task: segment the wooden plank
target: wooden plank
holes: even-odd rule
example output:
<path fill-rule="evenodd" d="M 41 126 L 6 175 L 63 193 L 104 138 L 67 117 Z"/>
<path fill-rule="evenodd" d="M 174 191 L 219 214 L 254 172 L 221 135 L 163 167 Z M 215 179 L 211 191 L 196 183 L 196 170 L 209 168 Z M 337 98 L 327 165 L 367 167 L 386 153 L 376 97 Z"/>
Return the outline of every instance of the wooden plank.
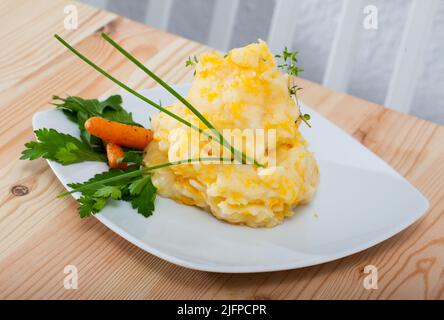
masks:
<path fill-rule="evenodd" d="M 94 218 L 83 220 L 78 218 L 75 201 L 68 199 L 61 200 L 54 197 L 63 189 L 43 159 L 31 162 L 17 160 L 24 142 L 32 138 L 30 117 L 37 111 L 49 108 L 50 95 L 67 93 L 89 97 L 94 97 L 119 91 L 114 85 L 67 52 L 51 49 L 51 54 L 41 67 L 26 73 L 6 91 L 0 92 L 0 179 L 0 298 L 50 298 L 54 299 L 71 298 L 141 298 L 197 299 L 234 298 L 259 299 L 332 298 L 381 299 L 411 298 L 444 299 L 444 279 L 442 271 L 444 264 L 444 151 L 442 147 L 444 128 L 436 125 L 347 95 L 334 92 L 311 82 L 299 78 L 299 83 L 304 89 L 301 93 L 301 99 L 348 132 L 390 164 L 423 192 L 430 201 L 430 210 L 419 222 L 392 238 L 368 250 L 339 260 L 317 266 L 284 272 L 230 275 L 195 271 L 173 265 L 143 251 L 111 232 Z M 188 56 L 208 49 L 202 45 L 120 18 L 104 25 L 104 29 L 169 82 L 176 83 L 192 80 L 192 71 L 183 67 L 183 62 Z M 91 31 L 90 35 L 79 40 L 76 47 L 122 80 L 138 88 L 153 87 L 153 83 Z M 363 267 L 369 263 L 379 267 L 379 290 L 370 291 L 363 288 Z M 79 271 L 79 287 L 76 291 L 63 289 L 63 268 L 69 264 L 75 264 Z M 28 188 L 29 193 L 23 196 L 14 195 L 10 189 L 17 184 Z M 32 53 L 36 44 L 32 43 L 20 49 Z M 27 20 L 16 20 L 16 29 L 25 24 Z M 17 41 L 9 43 L 11 47 L 24 45 Z M 30 54 L 28 59 L 38 59 L 35 55 Z M 25 30 L 32 35 L 32 27 Z M 50 7 L 53 1 L 47 1 L 46 5 Z M 0 14 L 0 28 L 3 21 Z M 2 59 L 0 69 L 5 65 Z"/>
<path fill-rule="evenodd" d="M 75 30 L 65 30 L 63 22 L 65 18 L 64 7 L 72 2 L 58 0 L 54 1 L 40 0 L 34 0 L 32 9 L 29 8 L 29 1 L 6 1 L 5 6 L 0 9 L 1 23 L 0 40 L 3 45 L 2 50 L 2 62 L 0 66 L 0 92 L 6 90 L 28 74 L 44 66 L 52 59 L 64 51 L 63 46 L 53 45 L 52 36 L 56 32 L 71 42 L 75 44 L 116 18 L 115 14 L 108 13 L 77 3 L 79 28 Z M 16 23 L 22 21 L 21 25 Z"/>
<path fill-rule="evenodd" d="M 411 5 L 409 14 L 398 53 L 393 74 L 392 75 L 387 95 L 385 101 L 385 106 L 408 113 L 415 94 L 418 81 L 424 66 L 424 56 L 430 36 L 432 27 L 433 19 L 436 13 L 439 1 L 435 0 L 424 1 L 418 0 L 414 0 Z"/>
<path fill-rule="evenodd" d="M 32 139 L 32 131 L 30 127 L 32 116 L 37 111 L 49 108 L 49 103 L 52 95 L 56 93 L 62 95 L 66 93 L 88 97 L 96 97 L 108 93 L 119 91 L 117 87 L 70 54 L 65 51 L 61 57 L 57 57 L 46 66 L 29 75 L 11 90 L 0 93 L 0 122 L 3 127 L 0 131 L 4 140 L 0 143 L 8 155 L 0 163 L 6 164 L 10 161 L 15 161 L 26 140 Z M 190 80 L 189 70 L 184 70 L 183 63 L 189 55 L 198 54 L 202 49 L 201 45 L 175 37 L 169 34 L 164 34 L 128 20 L 118 19 L 103 27 L 105 31 L 111 34 L 114 38 L 122 41 L 128 48 L 141 49 L 142 53 L 138 55 L 140 59 L 156 70 L 164 77 L 173 83 L 178 75 L 186 79 L 184 71 Z M 137 71 L 135 67 L 103 40 L 95 35 L 79 43 L 78 48 L 83 51 L 90 52 L 89 57 L 112 72 L 118 77 L 134 87 L 151 87 L 155 84 L 141 72 Z M 157 55 L 157 48 L 148 43 L 142 44 L 133 42 L 132 36 L 148 37 L 162 46 L 169 55 Z M 4 254 L 20 243 L 15 237 L 11 242 L 5 241 L 0 251 Z M 177 53 L 172 61 L 176 66 L 171 66 L 164 64 L 173 53 Z M 125 28 L 131 29 L 132 33 L 126 34 Z M 54 45 L 59 45 L 54 39 L 50 38 Z M 53 200 L 56 195 L 52 194 L 49 198 Z M 74 72 L 63 72 L 72 68 Z"/>

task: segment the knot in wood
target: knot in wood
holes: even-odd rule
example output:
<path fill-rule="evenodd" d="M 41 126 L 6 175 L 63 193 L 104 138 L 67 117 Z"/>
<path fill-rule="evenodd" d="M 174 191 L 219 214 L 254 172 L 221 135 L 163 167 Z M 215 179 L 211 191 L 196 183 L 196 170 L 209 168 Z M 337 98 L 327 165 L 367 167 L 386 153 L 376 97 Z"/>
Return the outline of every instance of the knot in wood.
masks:
<path fill-rule="evenodd" d="M 29 192 L 29 188 L 23 185 L 16 185 L 11 188 L 11 193 L 16 196 L 24 196 L 28 194 Z"/>

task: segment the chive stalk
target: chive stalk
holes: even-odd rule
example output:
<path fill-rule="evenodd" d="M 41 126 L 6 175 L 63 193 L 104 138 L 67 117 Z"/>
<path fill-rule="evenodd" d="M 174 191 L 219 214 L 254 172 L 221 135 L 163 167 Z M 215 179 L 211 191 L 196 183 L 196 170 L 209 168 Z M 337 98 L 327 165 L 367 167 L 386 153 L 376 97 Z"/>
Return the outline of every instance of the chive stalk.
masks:
<path fill-rule="evenodd" d="M 231 161 L 231 159 L 228 159 L 216 157 L 204 157 L 202 158 L 193 158 L 171 162 L 164 163 L 140 169 L 130 172 L 122 174 L 117 176 L 86 184 L 78 188 L 60 194 L 56 197 L 63 197 L 73 193 L 80 192 L 86 189 L 97 186 L 104 185 L 108 183 L 115 182 L 127 178 L 133 178 L 138 176 L 145 172 L 147 172 L 166 167 L 183 164 L 189 163 L 211 161 Z"/>
<path fill-rule="evenodd" d="M 160 111 L 165 113 L 181 123 L 193 129 L 206 136 L 216 140 L 216 141 L 226 148 L 229 149 L 235 158 L 242 163 L 245 163 L 245 160 L 253 161 L 255 165 L 263 167 L 263 165 L 259 164 L 256 160 L 246 156 L 243 152 L 239 151 L 229 144 L 220 132 L 216 130 L 212 124 L 194 107 L 176 91 L 167 84 L 135 58 L 105 34 L 101 34 L 106 40 L 123 54 L 131 61 L 141 68 L 145 72 L 168 91 L 192 111 L 211 131 L 217 134 L 218 138 L 208 134 L 208 133 L 158 104 L 139 93 L 111 75 L 87 58 L 57 34 L 53 36 L 78 57 L 107 78 L 122 88 L 145 102 L 151 105 Z"/>
<path fill-rule="evenodd" d="M 166 90 L 170 93 L 182 103 L 200 120 L 219 138 L 218 142 L 231 151 L 233 155 L 237 156 L 242 158 L 242 164 L 247 159 L 246 155 L 238 150 L 231 146 L 219 131 L 201 114 L 199 110 L 195 107 L 181 95 L 141 62 L 121 46 L 105 33 L 101 32 L 101 36 L 116 49 L 132 62 L 154 80 Z M 257 166 L 258 164 L 254 158 L 254 160 L 252 159 Z"/>

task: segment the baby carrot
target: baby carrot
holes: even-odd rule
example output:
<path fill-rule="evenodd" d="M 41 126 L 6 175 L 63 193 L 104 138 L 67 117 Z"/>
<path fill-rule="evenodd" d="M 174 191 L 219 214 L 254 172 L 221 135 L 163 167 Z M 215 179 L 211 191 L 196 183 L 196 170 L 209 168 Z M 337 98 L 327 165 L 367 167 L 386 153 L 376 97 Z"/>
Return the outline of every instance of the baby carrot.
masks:
<path fill-rule="evenodd" d="M 111 142 L 119 146 L 124 146 L 130 148 L 142 150 L 149 144 L 153 137 L 152 131 L 144 128 L 112 121 L 99 117 L 90 117 L 85 123 L 85 129 L 92 135 L 102 139 L 104 141 Z"/>
<path fill-rule="evenodd" d="M 127 163 L 123 162 L 118 163 L 118 160 L 124 157 L 124 153 L 120 146 L 117 145 L 111 142 L 106 142 L 105 145 L 106 145 L 106 149 L 108 161 L 108 163 L 111 168 L 126 169 L 127 167 Z"/>

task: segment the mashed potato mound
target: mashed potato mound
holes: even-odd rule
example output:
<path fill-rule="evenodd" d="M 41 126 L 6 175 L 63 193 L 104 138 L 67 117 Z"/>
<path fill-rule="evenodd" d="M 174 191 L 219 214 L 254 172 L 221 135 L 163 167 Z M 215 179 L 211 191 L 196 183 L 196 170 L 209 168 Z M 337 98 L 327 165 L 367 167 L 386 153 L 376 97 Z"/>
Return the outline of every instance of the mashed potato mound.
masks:
<path fill-rule="evenodd" d="M 197 163 L 180 165 L 156 170 L 152 179 L 160 195 L 184 204 L 198 206 L 210 212 L 216 217 L 231 223 L 247 225 L 253 227 L 271 227 L 281 223 L 285 217 L 293 216 L 293 207 L 310 201 L 319 183 L 319 171 L 313 155 L 308 151 L 306 142 L 295 123 L 299 116 L 299 109 L 288 91 L 288 76 L 278 70 L 274 58 L 265 42 L 260 41 L 242 48 L 234 49 L 224 57 L 216 53 L 202 54 L 196 69 L 196 75 L 186 99 L 195 107 L 221 132 L 225 129 L 276 129 L 276 168 L 264 168 L 251 165 Z M 178 149 L 191 141 L 192 130 L 162 112 L 151 119 L 155 138 L 146 149 L 145 164 L 149 166 L 170 161 L 182 160 L 191 157 L 220 155 L 218 146 L 208 141 L 204 136 L 200 138 L 201 151 L 192 150 L 186 157 L 178 157 Z M 204 125 L 179 101 L 166 108 L 205 130 Z M 256 159 L 262 164 L 267 164 L 271 153 L 264 144 L 264 154 Z M 244 150 L 250 157 L 255 154 L 253 150 L 247 146 Z"/>

